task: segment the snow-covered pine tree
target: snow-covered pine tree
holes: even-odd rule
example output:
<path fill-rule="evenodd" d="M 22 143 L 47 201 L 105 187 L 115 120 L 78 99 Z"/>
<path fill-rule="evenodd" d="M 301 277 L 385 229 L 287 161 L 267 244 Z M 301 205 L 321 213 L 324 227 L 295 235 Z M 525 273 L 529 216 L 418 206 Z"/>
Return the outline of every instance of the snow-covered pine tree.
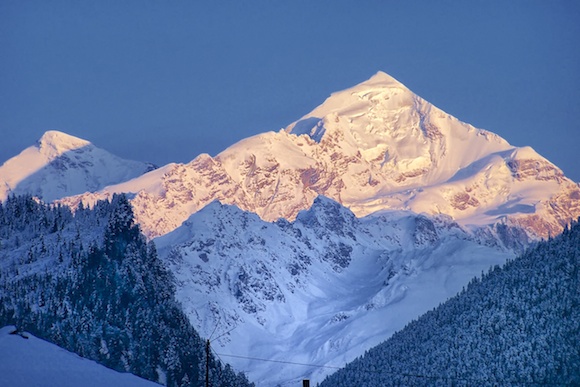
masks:
<path fill-rule="evenodd" d="M 409 324 L 401 331 L 324 380 L 320 387 L 361 385 L 368 386 L 413 385 L 580 385 L 580 242 L 580 223 L 574 223 L 559 236 L 539 243 L 519 257 L 506 263 L 502 268 L 494 267 L 480 279 L 473 279 L 463 292 Z"/>
<path fill-rule="evenodd" d="M 15 325 L 40 337 L 120 371 L 128 371 L 153 381 L 164 381 L 170 386 L 196 385 L 205 376 L 200 374 L 204 348 L 203 341 L 191 325 L 174 298 L 175 288 L 172 277 L 158 257 L 154 245 L 147 242 L 134 223 L 132 210 L 128 201 L 123 195 L 115 195 L 112 200 L 99 202 L 91 209 L 81 207 L 74 215 L 67 207 L 47 205 L 28 196 L 12 196 L 0 205 L 0 325 Z M 227 366 L 225 371 L 213 372 L 212 386 L 246 386 L 251 385 L 243 375 L 237 375 Z M 212 356 L 211 365 L 216 369 L 219 364 Z"/>

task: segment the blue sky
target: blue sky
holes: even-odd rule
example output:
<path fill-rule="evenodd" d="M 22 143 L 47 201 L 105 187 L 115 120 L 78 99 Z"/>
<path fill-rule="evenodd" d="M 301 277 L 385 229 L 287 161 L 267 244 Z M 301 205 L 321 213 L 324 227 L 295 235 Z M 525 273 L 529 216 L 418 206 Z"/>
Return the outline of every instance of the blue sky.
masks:
<path fill-rule="evenodd" d="M 86 139 L 122 157 L 155 163 L 188 162 L 202 152 L 214 155 L 244 137 L 286 126 L 319 105 L 329 94 L 362 82 L 380 70 L 392 75 L 422 97 L 461 120 L 496 133 L 517 146 L 530 145 L 576 181 L 580 181 L 579 153 L 580 135 L 580 1 L 308 1 L 23 1 L 1 0 L 0 11 L 0 163 L 34 143 L 46 130 L 57 129 Z"/>

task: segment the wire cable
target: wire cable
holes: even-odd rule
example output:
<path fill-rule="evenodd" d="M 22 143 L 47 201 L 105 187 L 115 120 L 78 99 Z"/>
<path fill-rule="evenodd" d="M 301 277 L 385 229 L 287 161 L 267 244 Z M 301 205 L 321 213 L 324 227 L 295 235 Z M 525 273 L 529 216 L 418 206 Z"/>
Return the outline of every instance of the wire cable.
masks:
<path fill-rule="evenodd" d="M 222 337 L 228 334 L 237 328 L 238 327 L 237 325 L 235 326 L 229 330 L 213 339 L 214 341 L 217 340 Z"/>
<path fill-rule="evenodd" d="M 259 358 L 242 356 L 229 354 L 220 354 L 221 356 L 228 357 L 244 359 L 260 361 L 279 363 L 286 364 L 304 366 L 314 367 L 321 368 L 337 369 L 337 370 L 342 368 L 343 367 L 330 366 L 313 364 L 293 362 L 278 360 Z"/>
<path fill-rule="evenodd" d="M 212 332 L 209 338 L 210 342 L 211 341 L 213 336 L 217 329 L 219 325 L 219 323 L 221 319 L 221 315 L 218 315 L 218 321 L 214 324 L 216 324 L 213 331 Z"/>

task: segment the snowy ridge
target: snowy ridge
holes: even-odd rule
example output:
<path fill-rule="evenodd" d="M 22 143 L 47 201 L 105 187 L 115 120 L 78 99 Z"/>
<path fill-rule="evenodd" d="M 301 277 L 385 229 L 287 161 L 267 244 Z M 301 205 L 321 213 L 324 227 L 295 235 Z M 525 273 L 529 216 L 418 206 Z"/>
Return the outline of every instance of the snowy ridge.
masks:
<path fill-rule="evenodd" d="M 35 145 L 26 149 L 16 156 L 6 161 L 0 168 L 0 201 L 4 201 L 10 194 L 32 194 L 48 202 L 68 196 L 100 190 L 106 186 L 128 180 L 138 176 L 154 168 L 152 165 L 134 161 L 123 160 L 97 147 L 85 140 L 57 131 L 47 131 Z"/>
<path fill-rule="evenodd" d="M 475 234 L 463 229 L 447 216 L 428 217 L 407 212 L 386 212 L 380 215 L 359 219 L 352 212 L 330 199 L 318 197 L 310 210 L 300 212 L 293 223 L 281 219 L 274 223 L 265 222 L 254 214 L 215 201 L 192 216 L 178 229 L 155 240 L 161 257 L 167 261 L 177 280 L 178 298 L 193 324 L 206 338 L 215 332 L 234 331 L 212 343 L 217 353 L 298 363 L 342 366 L 402 328 L 405 324 L 460 291 L 469 279 L 515 255 L 506 246 L 517 246 L 526 235 L 511 234 L 507 228 Z M 260 386 L 274 386 L 282 382 L 299 382 L 304 376 L 318 382 L 331 370 L 224 357 Z"/>
<path fill-rule="evenodd" d="M 463 225 L 486 225 L 506 221 L 523 226 L 532 237 L 545 237 L 559 233 L 565 224 L 580 215 L 580 187 L 566 178 L 558 168 L 529 148 L 513 147 L 497 135 L 461 122 L 414 94 L 403 85 L 385 73 L 380 72 L 368 80 L 349 89 L 332 94 L 322 105 L 281 131 L 264 133 L 238 142 L 214 157 L 202 154 L 188 164 L 172 164 L 165 169 L 154 189 L 149 189 L 137 179 L 128 184 L 107 187 L 101 193 L 69 200 L 73 204 L 81 200 L 89 202 L 116 192 L 132 192 L 137 219 L 148 237 L 163 235 L 175 229 L 193 213 L 215 200 L 258 214 L 263 220 L 294 219 L 299 211 L 309 208 L 318 195 L 324 195 L 348 207 L 359 217 L 383 210 L 410 210 L 417 213 L 447 214 Z"/>
<path fill-rule="evenodd" d="M 160 385 L 128 373 L 120 373 L 105 367 L 93 361 L 82 358 L 53 344 L 37 338 L 29 333 L 11 334 L 16 328 L 12 326 L 0 328 L 0 385 L 4 386 L 19 387 L 41 386 L 50 387 L 75 387 L 79 386 L 96 387 L 122 386 L 131 387 L 152 387 Z"/>

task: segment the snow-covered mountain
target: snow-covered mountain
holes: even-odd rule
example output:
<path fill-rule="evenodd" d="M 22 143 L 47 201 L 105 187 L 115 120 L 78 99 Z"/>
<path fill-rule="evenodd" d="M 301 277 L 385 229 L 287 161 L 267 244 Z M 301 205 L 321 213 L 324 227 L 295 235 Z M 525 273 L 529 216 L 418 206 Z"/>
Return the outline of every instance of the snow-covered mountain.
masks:
<path fill-rule="evenodd" d="M 215 157 L 203 154 L 186 164 L 170 164 L 139 176 L 120 177 L 112 185 L 59 200 L 74 207 L 80 202 L 90 204 L 122 192 L 129 195 L 137 223 L 149 238 L 155 238 L 160 254 L 177 278 L 178 297 L 187 315 L 202 335 L 214 338 L 213 346 L 221 357 L 249 373 L 250 378 L 265 386 L 309 376 L 316 380 L 332 369 L 304 366 L 309 363 L 338 368 L 380 342 L 414 318 L 460 291 L 470 278 L 514 255 L 533 239 L 558 234 L 566 223 L 580 215 L 580 186 L 565 177 L 560 170 L 529 147 L 516 148 L 495 134 L 461 122 L 420 98 L 387 74 L 379 73 L 363 83 L 330 96 L 320 107 L 278 132 L 267 132 L 238 142 Z M 62 177 L 62 182 L 94 180 L 101 174 L 88 171 L 82 178 Z"/>
<path fill-rule="evenodd" d="M 410 210 L 417 213 L 447 214 L 463 225 L 479 225 L 492 224 L 504 218 L 523 226 L 532 237 L 546 237 L 560 232 L 563 226 L 580 215 L 580 187 L 565 177 L 560 169 L 528 147 L 514 147 L 495 134 L 463 123 L 427 102 L 385 73 L 380 72 L 363 83 L 330 96 L 322 105 L 281 131 L 264 133 L 238 142 L 215 157 L 203 153 L 188 164 L 173 164 L 127 183 L 108 187 L 103 192 L 70 199 L 66 203 L 91 202 L 115 192 L 130 192 L 137 219 L 148 236 L 153 237 L 172 231 L 191 215 L 216 199 L 257 214 L 264 220 L 294 219 L 300 210 L 307 209 L 318 195 L 328 196 L 349 208 L 359 217 L 387 209 Z"/>
<path fill-rule="evenodd" d="M 5 200 L 9 194 L 32 194 L 48 202 L 68 196 L 100 190 L 109 185 L 127 181 L 155 168 L 153 165 L 134 161 L 124 160 L 106 151 L 96 147 L 88 141 L 57 131 L 47 131 L 36 144 L 26 149 L 16 156 L 6 161 L 0 168 L 0 201 Z"/>
<path fill-rule="evenodd" d="M 204 337 L 221 337 L 213 342 L 214 350 L 260 386 L 274 386 L 282 382 L 296 382 L 305 377 L 320 381 L 332 368 L 309 367 L 295 363 L 341 367 L 391 335 L 413 319 L 454 295 L 473 277 L 515 255 L 509 248 L 525 242 L 525 234 L 503 227 L 491 228 L 476 234 L 462 228 L 448 216 L 440 215 L 429 217 L 408 212 L 386 212 L 359 219 L 349 210 L 330 199 L 318 197 L 310 209 L 299 213 L 293 223 L 282 219 L 272 223 L 261 220 L 257 215 L 215 201 L 191 217 L 178 229 L 155 240 L 160 255 L 169 265 L 177 280 L 177 296 L 187 314 Z"/>
<path fill-rule="evenodd" d="M 130 387 L 159 387 L 160 385 L 128 373 L 120 373 L 105 367 L 91 360 L 85 359 L 53 344 L 37 338 L 29 333 L 10 334 L 16 331 L 14 326 L 8 326 L 0 329 L 0 386 L 20 387 L 42 386 L 47 387 L 76 387 L 80 386 L 105 387 L 121 386 Z"/>

